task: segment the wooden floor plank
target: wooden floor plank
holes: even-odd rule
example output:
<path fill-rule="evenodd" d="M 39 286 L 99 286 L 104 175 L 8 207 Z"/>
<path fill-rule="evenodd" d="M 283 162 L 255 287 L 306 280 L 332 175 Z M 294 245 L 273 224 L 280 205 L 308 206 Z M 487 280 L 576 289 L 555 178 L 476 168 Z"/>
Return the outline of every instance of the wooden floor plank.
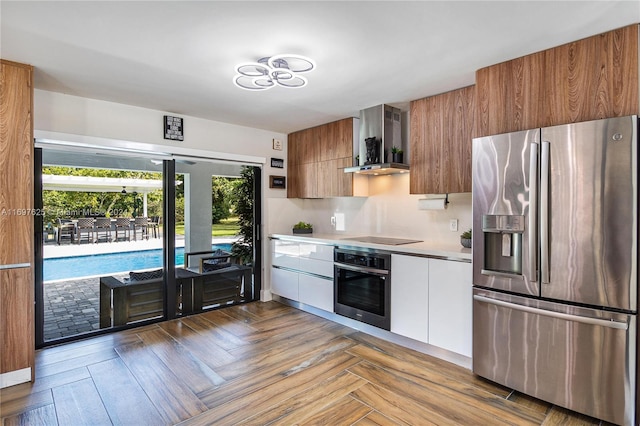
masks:
<path fill-rule="evenodd" d="M 116 333 L 103 336 L 98 336 L 97 338 L 84 340 L 54 347 L 36 351 L 36 370 L 47 365 L 69 360 L 75 358 L 93 354 L 125 344 L 129 344 L 140 341 L 136 334 L 125 334 Z"/>
<path fill-rule="evenodd" d="M 369 406 L 373 407 L 387 418 L 392 420 L 393 424 L 404 425 L 418 425 L 427 426 L 431 425 L 456 426 L 464 423 L 458 423 L 440 415 L 436 412 L 429 410 L 422 405 L 373 384 L 370 383 L 363 386 L 351 394 L 356 399 Z"/>
<path fill-rule="evenodd" d="M 397 424 L 387 417 L 376 411 L 373 411 L 357 422 L 352 425 L 356 426 L 388 426 Z"/>
<path fill-rule="evenodd" d="M 5 417 L 15 416 L 47 405 L 53 404 L 53 398 L 51 390 L 47 390 L 33 393 L 7 401 L 0 401 L 0 416 Z"/>
<path fill-rule="evenodd" d="M 511 390 L 505 387 L 489 381 L 476 375 L 470 370 L 435 357 L 426 355 L 415 351 L 361 332 L 351 335 L 351 338 L 371 348 L 404 361 L 414 364 L 419 365 L 432 370 L 439 371 L 454 379 L 464 382 L 468 382 L 479 388 L 483 389 L 505 399 L 511 394 Z"/>
<path fill-rule="evenodd" d="M 40 350 L 36 354 L 36 381 L 0 390 L 0 414 L 3 424 L 113 424 L 158 425 L 167 424 L 212 425 L 261 424 L 349 425 L 368 426 L 375 425 L 526 424 L 565 425 L 607 424 L 523 395 L 479 377 L 467 369 L 403 347 L 297 309 L 273 301 L 247 303 L 170 321 L 156 323 Z"/>
<path fill-rule="evenodd" d="M 118 357 L 114 347 L 106 347 L 94 352 L 81 356 L 80 356 L 67 359 L 57 362 L 41 366 L 35 370 L 36 380 L 52 375 L 63 373 L 83 366 L 87 366 L 108 360 L 114 359 Z"/>
<path fill-rule="evenodd" d="M 326 407 L 330 406 L 368 382 L 346 371 L 337 374 L 300 393 L 269 408 L 238 424 L 243 425 L 262 425 L 266 424 L 278 426 L 297 424 L 320 412 Z"/>
<path fill-rule="evenodd" d="M 143 343 L 137 343 L 130 345 L 122 346 L 117 349 L 120 357 L 149 397 L 162 417 L 169 423 L 176 423 L 199 414 L 208 409 L 179 377 L 174 374 L 153 352 L 150 348 Z"/>
<path fill-rule="evenodd" d="M 236 336 L 243 336 L 257 332 L 258 330 L 250 325 L 250 321 L 246 319 L 240 319 L 230 315 L 231 309 L 220 309 L 201 314 L 202 318 L 203 317 Z"/>
<path fill-rule="evenodd" d="M 346 350 L 355 344 L 353 340 L 342 337 L 338 337 L 321 329 L 316 329 L 283 341 L 276 344 L 252 345 L 252 350 L 247 349 L 242 352 L 242 356 L 238 356 L 238 360 L 225 366 L 220 372 L 225 379 L 231 380 L 242 375 L 249 374 L 253 371 L 273 365 L 280 362 L 284 359 L 293 357 L 322 348 L 323 352 L 342 350 Z M 237 355 L 235 351 L 232 354 Z M 250 358 L 251 362 L 247 362 Z"/>
<path fill-rule="evenodd" d="M 328 406 L 323 410 L 309 417 L 299 424 L 302 426 L 341 425 L 350 425 L 355 423 L 365 417 L 373 411 L 371 407 L 365 405 L 349 396 L 345 396 L 334 403 Z"/>
<path fill-rule="evenodd" d="M 53 390 L 53 396 L 58 414 L 57 418 L 59 426 L 94 425 L 107 425 L 111 423 L 109 416 L 96 389 L 92 379 L 89 378 L 58 387 Z"/>
<path fill-rule="evenodd" d="M 152 350 L 165 365 L 189 387 L 191 391 L 197 394 L 216 387 L 224 383 L 225 379 L 223 378 L 192 354 L 188 349 L 181 345 L 163 330 L 159 328 L 140 333 L 139 335 L 144 344 Z"/>
<path fill-rule="evenodd" d="M 368 362 L 357 365 L 349 370 L 375 383 L 379 383 L 390 390 L 420 403 L 431 404 L 432 407 L 447 406 L 453 410 L 452 414 L 461 417 L 464 413 L 464 407 L 470 407 L 473 412 L 474 419 L 488 419 L 497 418 L 517 424 L 539 424 L 545 417 L 539 413 L 498 397 L 492 394 L 449 378 L 437 372 L 427 371 L 421 368 L 414 368 L 406 363 L 382 358 L 388 356 L 382 355 L 376 359 L 377 365 Z M 367 359 L 367 355 L 360 351 L 355 350 L 353 354 L 362 355 L 362 359 Z M 375 351 L 365 347 L 365 350 L 381 355 Z"/>
<path fill-rule="evenodd" d="M 33 382 L 25 383 L 0 390 L 0 413 L 2 413 L 2 404 L 6 403 L 15 399 L 20 398 L 43 391 L 49 390 L 53 388 L 91 377 L 86 367 L 80 367 L 71 370 L 37 379 Z"/>
<path fill-rule="evenodd" d="M 52 404 L 42 406 L 28 411 L 5 419 L 2 424 L 5 426 L 37 426 L 35 425 L 52 426 L 57 425 L 55 406 Z"/>
<path fill-rule="evenodd" d="M 335 376 L 361 360 L 345 353 L 341 353 L 317 364 L 303 369 L 294 369 L 294 373 L 280 375 L 267 386 L 262 386 L 262 383 L 254 383 L 254 386 L 248 389 L 237 389 L 233 399 L 225 403 L 214 403 L 207 412 L 184 422 L 184 425 L 234 425 L 243 420 L 254 415 L 311 387 L 319 381 Z M 224 392 L 226 385 L 219 389 L 220 393 Z"/>
<path fill-rule="evenodd" d="M 311 368 L 322 363 L 341 357 L 349 361 L 346 365 L 352 365 L 360 361 L 349 354 L 345 357 L 343 350 L 354 343 L 345 337 L 339 337 L 329 344 L 321 347 L 317 347 L 308 352 L 300 354 L 296 357 L 288 357 L 274 360 L 270 359 L 264 360 L 264 365 L 256 364 L 257 368 L 253 369 L 245 375 L 229 382 L 217 389 L 199 395 L 202 401 L 206 403 L 209 408 L 229 403 L 236 399 L 242 399 L 250 393 L 255 392 L 287 377 Z"/>
<path fill-rule="evenodd" d="M 167 322 L 161 323 L 161 328 L 182 345 L 186 347 L 197 357 L 211 368 L 215 369 L 234 361 L 234 357 L 218 345 L 217 342 L 205 338 L 189 327 L 181 320 L 173 320 Z"/>
<path fill-rule="evenodd" d="M 141 387 L 120 358 L 110 360 L 89 366 L 89 370 L 99 394 L 113 424 L 118 425 L 141 425 L 157 426 L 172 423 L 164 421 L 157 410 Z"/>
<path fill-rule="evenodd" d="M 234 335 L 228 331 L 205 318 L 204 316 L 199 315 L 197 316 L 191 316 L 182 319 L 182 322 L 198 333 L 200 333 L 214 342 L 223 349 L 227 351 L 247 344 L 246 340 Z"/>

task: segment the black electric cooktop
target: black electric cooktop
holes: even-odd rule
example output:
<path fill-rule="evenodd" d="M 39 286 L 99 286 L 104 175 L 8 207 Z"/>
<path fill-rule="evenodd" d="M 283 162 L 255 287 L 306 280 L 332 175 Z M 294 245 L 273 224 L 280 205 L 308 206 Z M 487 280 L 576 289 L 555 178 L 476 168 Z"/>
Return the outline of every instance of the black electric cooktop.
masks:
<path fill-rule="evenodd" d="M 422 242 L 422 240 L 413 240 L 407 239 L 393 238 L 373 236 L 364 236 L 360 237 L 354 237 L 344 238 L 341 240 L 346 240 L 362 242 L 369 243 L 389 245 L 399 245 L 415 243 Z"/>

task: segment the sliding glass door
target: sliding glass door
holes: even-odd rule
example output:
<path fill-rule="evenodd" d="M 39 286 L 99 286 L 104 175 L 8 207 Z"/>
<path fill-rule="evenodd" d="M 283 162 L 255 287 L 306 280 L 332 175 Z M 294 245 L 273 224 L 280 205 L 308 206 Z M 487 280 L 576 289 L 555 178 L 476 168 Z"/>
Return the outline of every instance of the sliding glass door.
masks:
<path fill-rule="evenodd" d="M 261 247 L 260 224 L 261 171 L 259 167 L 200 159 L 166 159 L 82 149 L 52 147 L 36 148 L 36 206 L 43 214 L 35 218 L 36 244 L 36 343 L 39 347 L 87 336 L 257 300 L 260 295 Z"/>

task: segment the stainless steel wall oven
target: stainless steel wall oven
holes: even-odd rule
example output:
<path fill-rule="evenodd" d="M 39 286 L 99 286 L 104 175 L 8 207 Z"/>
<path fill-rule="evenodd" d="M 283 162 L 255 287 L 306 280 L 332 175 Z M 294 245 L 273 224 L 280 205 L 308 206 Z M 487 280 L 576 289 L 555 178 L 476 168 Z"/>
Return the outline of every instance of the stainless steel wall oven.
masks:
<path fill-rule="evenodd" d="M 348 249 L 344 248 L 335 248 L 334 253 L 334 309 L 336 313 L 390 331 L 390 315 L 391 255 L 385 252 Z"/>

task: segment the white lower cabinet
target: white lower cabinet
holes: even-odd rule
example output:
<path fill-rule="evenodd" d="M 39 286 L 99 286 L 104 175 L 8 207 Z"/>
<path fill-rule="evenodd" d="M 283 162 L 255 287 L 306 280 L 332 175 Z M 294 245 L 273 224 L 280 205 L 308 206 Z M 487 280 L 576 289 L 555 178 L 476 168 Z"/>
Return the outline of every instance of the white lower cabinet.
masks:
<path fill-rule="evenodd" d="M 429 322 L 428 310 L 429 298 L 429 284 L 428 279 L 429 259 L 418 257 L 392 254 L 391 265 L 391 332 L 423 342 L 428 342 Z"/>
<path fill-rule="evenodd" d="M 297 301 L 299 300 L 299 288 L 298 273 L 291 271 L 278 268 L 272 268 L 271 273 L 271 292 L 280 296 Z"/>
<path fill-rule="evenodd" d="M 333 246 L 322 244 L 284 240 L 273 240 L 271 245 L 272 253 L 271 284 L 271 293 L 328 311 L 333 313 Z"/>
<path fill-rule="evenodd" d="M 428 333 L 430 344 L 470 357 L 472 353 L 472 267 L 470 263 L 457 262 L 434 259 L 429 259 L 429 300 L 428 319 L 429 329 Z"/>
<path fill-rule="evenodd" d="M 334 308 L 334 295 L 333 280 L 304 274 L 298 274 L 299 296 L 299 301 L 302 303 L 313 306 L 326 311 L 333 312 Z"/>

